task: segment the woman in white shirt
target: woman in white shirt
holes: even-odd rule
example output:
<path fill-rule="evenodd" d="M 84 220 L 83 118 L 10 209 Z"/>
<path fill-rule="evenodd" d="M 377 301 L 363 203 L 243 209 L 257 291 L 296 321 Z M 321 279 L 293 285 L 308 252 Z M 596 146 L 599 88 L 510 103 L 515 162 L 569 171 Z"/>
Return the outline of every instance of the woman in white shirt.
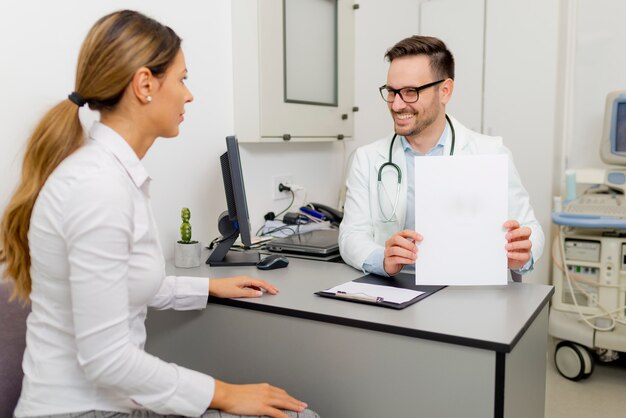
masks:
<path fill-rule="evenodd" d="M 32 311 L 27 322 L 27 346 L 23 362 L 25 377 L 15 417 L 54 416 L 76 417 L 88 411 L 96 417 L 169 414 L 210 417 L 208 407 L 236 414 L 249 414 L 285 418 L 289 416 L 317 416 L 301 402 L 269 384 L 231 385 L 194 371 L 165 362 L 144 352 L 146 308 L 202 309 L 209 295 L 219 297 L 259 297 L 262 289 L 273 295 L 278 290 L 262 280 L 245 277 L 214 279 L 187 277 L 165 277 L 163 257 L 150 205 L 149 191 L 150 179 L 140 161 L 157 137 L 176 137 L 186 106 L 194 98 L 184 83 L 187 71 L 179 37 L 169 28 L 135 11 L 117 11 L 98 20 L 84 41 L 79 58 L 74 92 L 45 115 L 30 138 L 24 157 L 22 179 L 2 218 L 0 262 L 5 264 L 5 274 L 15 281 L 17 295 L 32 302 Z M 85 141 L 77 110 L 85 104 L 100 113 L 102 119 L 92 127 Z"/>

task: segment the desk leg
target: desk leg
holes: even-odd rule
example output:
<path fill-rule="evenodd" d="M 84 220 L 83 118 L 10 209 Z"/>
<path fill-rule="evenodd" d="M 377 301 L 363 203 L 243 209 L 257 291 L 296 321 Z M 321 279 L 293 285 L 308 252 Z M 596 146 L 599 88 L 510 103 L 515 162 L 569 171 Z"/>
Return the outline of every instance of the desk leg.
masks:
<path fill-rule="evenodd" d="M 511 353 L 505 354 L 504 375 L 504 392 L 503 413 L 499 415 L 497 407 L 495 417 L 516 418 L 543 418 L 545 413 L 545 399 L 548 333 L 548 305 L 546 305 L 515 346 Z M 499 404 L 498 399 L 495 406 Z"/>

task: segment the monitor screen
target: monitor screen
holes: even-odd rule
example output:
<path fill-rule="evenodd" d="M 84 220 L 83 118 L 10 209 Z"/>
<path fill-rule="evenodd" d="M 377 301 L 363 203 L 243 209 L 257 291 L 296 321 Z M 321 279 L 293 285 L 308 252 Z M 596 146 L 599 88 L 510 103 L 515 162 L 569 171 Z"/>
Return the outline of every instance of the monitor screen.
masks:
<path fill-rule="evenodd" d="M 615 165 L 626 166 L 626 90 L 610 92 L 607 96 L 605 107 L 603 135 L 602 137 L 600 153 L 603 161 L 608 164 Z"/>
<path fill-rule="evenodd" d="M 242 168 L 239 151 L 238 142 L 235 136 L 227 136 L 226 141 L 227 151 L 220 156 L 220 161 L 227 205 L 227 212 L 223 212 L 218 219 L 218 229 L 222 236 L 207 260 L 207 264 L 214 266 L 255 265 L 259 260 L 258 252 L 250 251 L 251 241 L 251 233 Z M 240 235 L 245 251 L 230 251 L 231 246 Z"/>
<path fill-rule="evenodd" d="M 614 128 L 615 130 L 614 135 L 615 141 L 615 151 L 626 154 L 626 102 L 618 102 L 616 110 Z"/>

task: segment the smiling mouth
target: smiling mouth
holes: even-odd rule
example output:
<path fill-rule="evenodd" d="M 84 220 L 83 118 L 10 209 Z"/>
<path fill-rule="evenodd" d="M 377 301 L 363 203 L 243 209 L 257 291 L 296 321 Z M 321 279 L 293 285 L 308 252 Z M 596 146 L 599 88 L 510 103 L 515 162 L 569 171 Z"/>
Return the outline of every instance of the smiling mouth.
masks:
<path fill-rule="evenodd" d="M 400 120 L 405 120 L 410 119 L 415 117 L 415 114 L 413 113 L 396 113 L 396 118 Z"/>

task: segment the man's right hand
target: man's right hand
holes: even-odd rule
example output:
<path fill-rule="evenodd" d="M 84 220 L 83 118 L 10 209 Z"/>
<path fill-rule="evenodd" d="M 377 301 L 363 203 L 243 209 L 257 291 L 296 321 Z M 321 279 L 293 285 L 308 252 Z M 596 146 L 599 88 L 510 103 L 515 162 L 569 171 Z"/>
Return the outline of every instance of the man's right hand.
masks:
<path fill-rule="evenodd" d="M 417 255 L 417 247 L 415 243 L 423 240 L 423 237 L 415 231 L 409 230 L 404 230 L 395 234 L 385 243 L 384 260 L 384 271 L 391 276 L 400 272 L 404 265 L 416 263 Z"/>

